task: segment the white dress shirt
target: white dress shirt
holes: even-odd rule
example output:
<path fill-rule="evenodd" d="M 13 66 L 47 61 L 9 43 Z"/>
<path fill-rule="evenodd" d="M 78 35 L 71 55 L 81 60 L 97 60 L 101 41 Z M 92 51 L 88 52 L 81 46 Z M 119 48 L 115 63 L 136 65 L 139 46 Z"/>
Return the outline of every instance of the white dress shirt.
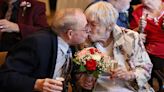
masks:
<path fill-rule="evenodd" d="M 62 67 L 66 60 L 67 50 L 68 52 L 69 46 L 62 38 L 58 37 L 58 48 L 57 55 L 56 66 L 54 72 L 53 78 L 55 79 L 56 77 L 60 77 L 62 72 Z"/>

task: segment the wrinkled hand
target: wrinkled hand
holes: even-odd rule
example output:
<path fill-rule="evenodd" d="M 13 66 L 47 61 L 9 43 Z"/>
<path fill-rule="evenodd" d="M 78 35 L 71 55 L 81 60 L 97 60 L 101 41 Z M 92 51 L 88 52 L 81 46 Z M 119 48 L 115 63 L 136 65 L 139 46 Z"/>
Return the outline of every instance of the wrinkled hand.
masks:
<path fill-rule="evenodd" d="M 147 42 L 146 41 L 146 34 L 142 33 L 139 34 L 139 35 L 143 43 Z"/>
<path fill-rule="evenodd" d="M 19 32 L 20 31 L 19 28 L 18 24 L 11 22 L 5 19 L 1 19 L 3 20 L 0 20 L 0 31 L 3 32 Z"/>
<path fill-rule="evenodd" d="M 132 80 L 135 79 L 135 75 L 133 71 L 127 71 L 126 69 L 122 68 L 118 68 L 114 70 L 112 76 L 112 78 L 116 78 L 128 81 L 128 80 Z"/>
<path fill-rule="evenodd" d="M 88 76 L 88 75 L 84 73 L 82 74 L 76 75 L 78 76 L 77 81 L 78 79 L 78 85 L 85 89 L 90 90 L 92 90 L 96 81 L 96 78 L 92 76 Z"/>
<path fill-rule="evenodd" d="M 47 79 L 37 79 L 35 83 L 34 89 L 38 91 L 45 92 L 62 92 L 63 89 L 63 85 L 61 81 L 53 79 L 45 78 Z"/>

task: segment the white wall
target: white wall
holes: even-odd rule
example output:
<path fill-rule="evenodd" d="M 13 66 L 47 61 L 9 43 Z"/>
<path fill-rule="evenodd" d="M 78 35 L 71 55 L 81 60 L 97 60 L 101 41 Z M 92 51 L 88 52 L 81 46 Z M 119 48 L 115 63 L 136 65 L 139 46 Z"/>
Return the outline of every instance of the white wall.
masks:
<path fill-rule="evenodd" d="M 85 9 L 88 5 L 89 4 L 95 0 L 57 0 L 57 5 L 56 9 L 59 10 L 57 9 L 68 8 L 78 8 Z"/>

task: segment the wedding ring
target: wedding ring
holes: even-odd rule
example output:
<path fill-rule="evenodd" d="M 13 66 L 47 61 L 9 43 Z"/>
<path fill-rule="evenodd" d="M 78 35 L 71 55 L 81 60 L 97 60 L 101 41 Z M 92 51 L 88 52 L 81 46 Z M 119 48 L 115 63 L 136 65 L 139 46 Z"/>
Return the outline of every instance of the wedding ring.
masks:
<path fill-rule="evenodd" d="M 6 29 L 10 26 L 6 26 L 2 25 L 4 26 L 0 26 L 0 29 Z"/>
<path fill-rule="evenodd" d="M 4 27 L 5 26 L 0 26 L 0 29 L 3 29 Z"/>

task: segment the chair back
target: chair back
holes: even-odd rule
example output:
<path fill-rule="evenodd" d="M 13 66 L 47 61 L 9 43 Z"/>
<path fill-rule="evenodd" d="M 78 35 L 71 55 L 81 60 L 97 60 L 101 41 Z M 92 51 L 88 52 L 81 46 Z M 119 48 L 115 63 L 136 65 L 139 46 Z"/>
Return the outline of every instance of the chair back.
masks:
<path fill-rule="evenodd" d="M 159 87 L 159 91 L 157 92 L 164 92 L 164 72 L 161 70 L 154 70 L 155 75 L 158 81 Z"/>
<path fill-rule="evenodd" d="M 6 59 L 7 52 L 0 52 L 0 67 L 5 61 L 5 57 Z"/>

